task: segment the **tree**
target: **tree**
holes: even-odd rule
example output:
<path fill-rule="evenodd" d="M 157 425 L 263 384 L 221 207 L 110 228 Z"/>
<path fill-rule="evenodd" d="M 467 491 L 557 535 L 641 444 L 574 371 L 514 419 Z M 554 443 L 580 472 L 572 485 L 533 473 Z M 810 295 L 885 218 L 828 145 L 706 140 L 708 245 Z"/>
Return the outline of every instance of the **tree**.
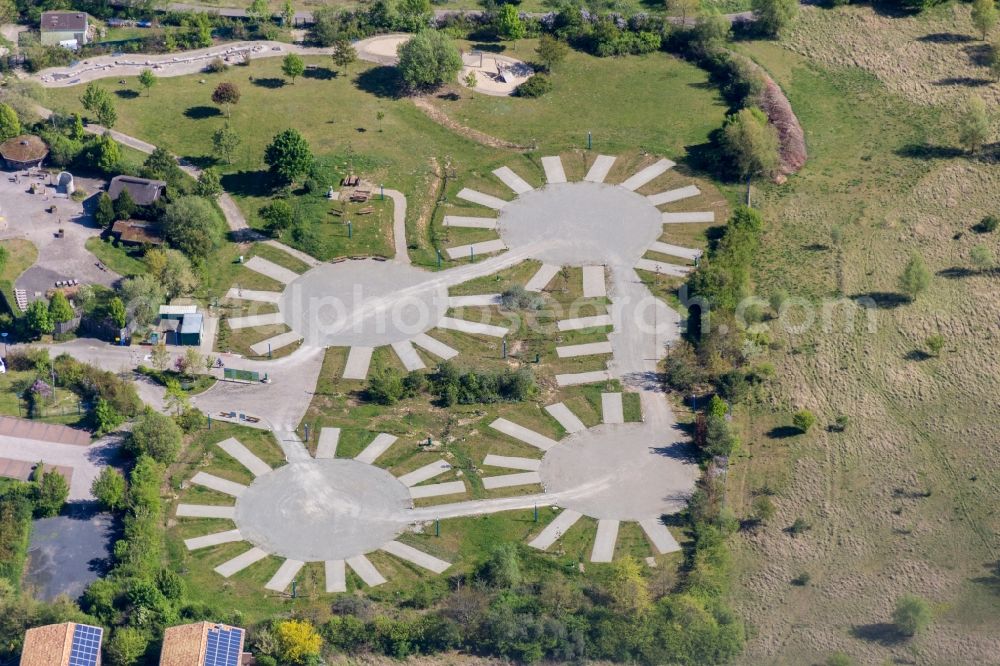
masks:
<path fill-rule="evenodd" d="M 996 40 L 989 46 L 988 59 L 988 67 L 995 80 L 1000 80 L 1000 40 Z"/>
<path fill-rule="evenodd" d="M 902 273 L 899 279 L 899 285 L 903 292 L 909 297 L 911 301 L 916 299 L 918 295 L 926 291 L 930 284 L 931 280 L 931 274 L 922 257 L 918 254 L 914 252 L 911 256 Z"/>
<path fill-rule="evenodd" d="M 117 469 L 110 467 L 104 467 L 93 482 L 91 488 L 92 493 L 106 510 L 119 511 L 126 507 L 126 485 L 124 477 Z"/>
<path fill-rule="evenodd" d="M 793 426 L 803 433 L 808 432 L 815 423 L 816 419 L 812 412 L 805 409 L 803 409 L 796 412 L 793 416 Z"/>
<path fill-rule="evenodd" d="M 154 277 L 150 275 L 137 275 L 123 281 L 120 288 L 121 299 L 126 307 L 126 311 L 139 326 L 147 326 L 153 323 L 158 317 L 159 307 L 166 301 L 166 294 L 163 285 Z"/>
<path fill-rule="evenodd" d="M 932 622 L 932 614 L 929 606 L 926 601 L 917 596 L 908 594 L 897 600 L 892 619 L 898 631 L 905 636 L 912 637 L 923 631 Z"/>
<path fill-rule="evenodd" d="M 435 88 L 447 81 L 452 81 L 462 67 L 462 59 L 457 47 L 445 34 L 436 30 L 427 30 L 419 33 L 399 47 L 399 61 L 398 66 L 404 81 L 412 88 Z"/>
<path fill-rule="evenodd" d="M 127 315 L 124 303 L 118 296 L 114 296 L 108 304 L 108 315 L 114 325 L 119 329 L 124 328 L 127 322 Z"/>
<path fill-rule="evenodd" d="M 564 60 L 568 53 L 569 49 L 567 44 L 554 36 L 545 32 L 540 39 L 536 52 L 540 62 L 545 66 L 546 70 L 550 71 Z"/>
<path fill-rule="evenodd" d="M 995 263 L 995 259 L 993 253 L 986 245 L 978 244 L 971 249 L 970 254 L 970 258 L 974 266 L 981 271 L 985 270 L 990 267 Z"/>
<path fill-rule="evenodd" d="M 998 14 L 994 0 L 973 0 L 971 16 L 972 22 L 981 35 L 982 40 L 985 40 L 988 33 L 997 24 Z"/>
<path fill-rule="evenodd" d="M 732 162 L 739 175 L 744 178 L 769 177 L 777 170 L 779 162 L 779 146 L 777 132 L 768 122 L 762 110 L 755 108 L 743 108 L 727 118 L 722 130 L 722 151 Z"/>
<path fill-rule="evenodd" d="M 197 374 L 204 364 L 204 359 L 197 347 L 188 347 L 185 352 L 183 359 L 187 367 L 187 374 L 191 376 Z"/>
<path fill-rule="evenodd" d="M 523 578 L 518 550 L 516 545 L 512 543 L 502 543 L 493 547 L 488 557 L 479 570 L 479 574 L 491 587 L 510 590 L 520 585 Z"/>
<path fill-rule="evenodd" d="M 88 111 L 95 113 L 103 101 L 111 101 L 111 96 L 107 89 L 94 82 L 90 82 L 87 86 L 83 94 L 80 99 L 82 106 Z"/>
<path fill-rule="evenodd" d="M 153 72 L 153 71 L 147 68 L 142 70 L 137 78 L 140 84 L 147 92 L 148 97 L 150 94 L 150 89 L 157 83 L 157 78 Z"/>
<path fill-rule="evenodd" d="M 396 21 L 395 29 L 402 30 L 408 32 L 419 32 L 427 28 L 431 21 L 432 15 L 430 0 L 398 0 L 396 4 L 396 10 L 398 15 Z"/>
<path fill-rule="evenodd" d="M 477 77 L 474 71 L 470 70 L 463 80 L 464 84 L 470 89 L 470 96 L 474 99 L 474 91 L 478 83 Z"/>
<path fill-rule="evenodd" d="M 122 161 L 121 149 L 119 145 L 108 132 L 95 139 L 94 150 L 94 166 L 100 170 L 109 174 L 118 172 Z"/>
<path fill-rule="evenodd" d="M 283 59 L 281 68 L 283 73 L 291 79 L 293 84 L 296 78 L 304 73 L 305 69 L 305 65 L 303 59 L 295 53 L 288 53 Z"/>
<path fill-rule="evenodd" d="M 755 497 L 751 506 L 754 518 L 761 523 L 766 524 L 772 519 L 776 511 L 776 509 L 771 498 L 764 494 L 760 494 Z"/>
<path fill-rule="evenodd" d="M 70 138 L 76 141 L 82 141 L 85 135 L 81 114 L 73 112 L 73 123 L 70 132 Z"/>
<path fill-rule="evenodd" d="M 112 635 L 106 644 L 105 649 L 112 666 L 132 666 L 138 663 L 146 652 L 148 641 L 145 635 L 138 629 L 131 627 L 126 626 L 116 628 Z"/>
<path fill-rule="evenodd" d="M 157 248 L 148 251 L 143 259 L 151 276 L 155 278 L 163 288 L 168 298 L 187 295 L 194 291 L 198 286 L 198 279 L 194 272 L 190 260 L 178 250 Z"/>
<path fill-rule="evenodd" d="M 99 397 L 93 412 L 93 417 L 95 428 L 95 435 L 102 436 L 115 430 L 124 422 L 125 418 L 115 407 L 112 403 Z"/>
<path fill-rule="evenodd" d="M 628 556 L 615 561 L 612 565 L 607 584 L 608 593 L 611 598 L 613 608 L 624 615 L 632 617 L 643 614 L 651 608 L 651 602 L 649 592 L 638 561 L 634 557 Z"/>
<path fill-rule="evenodd" d="M 286 620 L 279 623 L 276 628 L 276 637 L 278 644 L 278 650 L 282 663 L 295 664 L 306 664 L 319 656 L 322 645 L 322 638 L 311 623 L 305 620 Z"/>
<path fill-rule="evenodd" d="M 252 0 L 246 12 L 248 19 L 257 26 L 269 18 L 269 13 L 267 0 Z"/>
<path fill-rule="evenodd" d="M 199 196 L 213 198 L 219 196 L 222 192 L 221 177 L 218 171 L 213 168 L 207 168 L 199 175 L 196 188 L 196 192 Z"/>
<path fill-rule="evenodd" d="M 944 336 L 938 333 L 939 334 L 933 334 L 928 337 L 925 342 L 928 349 L 932 355 L 936 357 L 939 356 L 945 344 L 945 340 Z"/>
<path fill-rule="evenodd" d="M 18 18 L 18 8 L 14 0 L 0 0 L 0 24 L 15 23 Z"/>
<path fill-rule="evenodd" d="M 798 13 L 798 0 L 752 0 L 752 6 L 755 18 L 755 25 L 763 34 L 773 37 L 777 37 L 792 24 Z"/>
<path fill-rule="evenodd" d="M 114 202 L 114 207 L 115 219 L 120 220 L 129 219 L 135 212 L 137 206 L 128 190 L 123 188 Z"/>
<path fill-rule="evenodd" d="M 161 372 L 165 371 L 169 363 L 170 356 L 169 352 L 166 348 L 165 344 L 157 344 L 152 347 L 150 355 L 152 364 L 155 369 Z"/>
<path fill-rule="evenodd" d="M 166 382 L 165 405 L 169 410 L 173 410 L 175 414 L 179 416 L 190 408 L 190 401 L 187 394 L 176 379 L 168 379 Z"/>
<path fill-rule="evenodd" d="M 308 172 L 313 166 L 313 157 L 309 146 L 304 137 L 296 129 L 288 129 L 275 136 L 270 145 L 265 149 L 264 160 L 269 167 L 271 172 L 283 183 L 293 183 L 300 176 Z"/>
<path fill-rule="evenodd" d="M 962 146 L 972 153 L 978 152 L 983 145 L 989 138 L 991 124 L 985 102 L 979 97 L 975 95 L 970 95 L 958 118 L 958 124 L 959 140 Z"/>
<path fill-rule="evenodd" d="M 281 232 L 291 227 L 295 220 L 295 211 L 286 199 L 277 199 L 259 209 L 259 215 L 265 222 L 266 227 L 270 230 L 273 235 L 279 236 Z"/>
<path fill-rule="evenodd" d="M 521 18 L 516 7 L 512 4 L 507 3 L 500 6 L 496 14 L 494 26 L 498 36 L 502 39 L 516 42 L 516 40 L 523 38 L 526 32 L 526 28 L 524 22 Z"/>
<path fill-rule="evenodd" d="M 221 82 L 215 89 L 212 94 L 212 100 L 215 104 L 226 107 L 227 118 L 231 115 L 231 106 L 235 105 L 239 102 L 241 95 L 239 89 L 235 84 L 228 82 Z"/>
<path fill-rule="evenodd" d="M 21 134 L 21 126 L 17 114 L 12 107 L 4 103 L 0 103 L 0 143 Z"/>
<path fill-rule="evenodd" d="M 349 40 L 342 38 L 338 38 L 334 43 L 332 49 L 331 57 L 336 67 L 346 70 L 357 58 L 357 53 Z"/>
<path fill-rule="evenodd" d="M 115 109 L 114 103 L 109 96 L 100 102 L 95 111 L 95 113 L 98 123 L 106 129 L 110 129 L 117 123 L 117 113 Z"/>
<path fill-rule="evenodd" d="M 240 144 L 241 140 L 239 134 L 231 128 L 228 121 L 223 127 L 215 131 L 212 136 L 212 142 L 214 151 L 216 155 L 226 160 L 227 164 L 232 164 L 233 154 Z"/>
<path fill-rule="evenodd" d="M 295 16 L 295 11 L 291 0 L 285 0 L 281 11 L 282 25 L 285 27 L 290 27 L 294 26 Z"/>
<path fill-rule="evenodd" d="M 116 218 L 115 216 L 114 203 L 105 191 L 99 195 L 97 206 L 94 215 L 95 222 L 102 227 L 110 227 L 114 222 Z"/>
<path fill-rule="evenodd" d="M 69 485 L 65 478 L 58 472 L 54 470 L 46 471 L 43 464 L 39 463 L 33 473 L 33 479 L 35 483 L 35 511 L 36 517 L 49 517 L 58 515 L 69 496 Z"/>
<path fill-rule="evenodd" d="M 46 301 L 43 299 L 36 299 L 30 303 L 25 313 L 26 325 L 30 333 L 36 338 L 42 335 L 52 333 L 54 329 L 51 319 Z"/>
<path fill-rule="evenodd" d="M 65 295 L 62 291 L 55 291 L 49 303 L 49 314 L 50 318 L 53 323 L 63 323 L 72 320 L 75 314 L 73 309 Z"/>
<path fill-rule="evenodd" d="M 223 243 L 223 223 L 217 211 L 207 199 L 196 196 L 186 196 L 175 200 L 166 206 L 163 219 L 163 229 L 166 238 L 171 245 L 182 252 L 191 260 L 197 262 L 205 259 Z"/>
<path fill-rule="evenodd" d="M 382 122 L 385 117 L 385 112 L 381 109 L 376 112 L 376 119 L 378 123 L 379 132 L 382 132 Z"/>
<path fill-rule="evenodd" d="M 128 444 L 129 448 L 135 456 L 146 455 L 167 466 L 176 460 L 182 445 L 183 434 L 176 422 L 168 416 L 148 407 L 137 419 L 130 434 Z"/>
<path fill-rule="evenodd" d="M 666 8 L 669 15 L 676 16 L 680 16 L 682 26 L 688 26 L 688 17 L 692 18 L 696 17 L 700 8 L 700 2 L 697 0 L 666 0 Z"/>

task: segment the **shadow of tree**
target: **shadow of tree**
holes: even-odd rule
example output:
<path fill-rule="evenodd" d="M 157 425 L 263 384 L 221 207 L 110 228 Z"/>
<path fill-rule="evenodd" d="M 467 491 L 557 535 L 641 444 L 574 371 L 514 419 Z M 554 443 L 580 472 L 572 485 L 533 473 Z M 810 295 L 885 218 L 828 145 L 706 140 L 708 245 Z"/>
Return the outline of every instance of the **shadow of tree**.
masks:
<path fill-rule="evenodd" d="M 405 89 L 405 85 L 397 67 L 388 66 L 377 66 L 360 73 L 354 80 L 355 85 L 361 90 L 381 98 L 397 99 L 403 95 Z"/>
<path fill-rule="evenodd" d="M 190 107 L 183 112 L 184 116 L 191 119 L 198 120 L 221 116 L 222 114 L 221 110 L 216 107 L 204 105 L 200 105 Z"/>
<path fill-rule="evenodd" d="M 965 267 L 950 267 L 938 271 L 936 274 L 941 277 L 949 279 L 962 279 L 970 277 L 978 273 L 979 272 Z"/>
<path fill-rule="evenodd" d="M 952 146 L 944 146 L 912 143 L 903 146 L 895 151 L 898 156 L 919 159 L 951 159 L 964 156 L 968 154 L 965 150 Z"/>
<path fill-rule="evenodd" d="M 273 181 L 268 171 L 242 171 L 223 175 L 220 180 L 224 190 L 234 195 L 241 196 L 255 196 L 259 197 L 268 195 L 273 187 Z"/>
<path fill-rule="evenodd" d="M 935 33 L 930 33 L 916 39 L 920 42 L 940 44 L 959 43 L 968 43 L 975 39 L 971 36 L 966 34 L 946 32 L 939 32 Z"/>
<path fill-rule="evenodd" d="M 994 594 L 1000 596 L 1000 560 L 995 562 L 984 564 L 984 568 L 988 570 L 986 575 L 978 578 L 973 578 L 972 582 L 985 586 Z"/>
<path fill-rule="evenodd" d="M 800 435 L 803 433 L 800 429 L 793 426 L 776 426 L 766 433 L 769 438 L 776 439 L 784 439 Z"/>
<path fill-rule="evenodd" d="M 935 85 L 940 86 L 956 86 L 977 87 L 981 87 L 989 85 L 993 82 L 990 79 L 974 77 L 947 77 L 934 82 Z"/>
<path fill-rule="evenodd" d="M 895 292 L 889 292 L 871 291 L 873 292 L 860 293 L 850 296 L 851 300 L 862 301 L 866 301 L 878 308 L 883 309 L 893 309 L 901 306 L 910 303 L 911 299 L 906 295 Z M 862 307 L 866 307 L 866 303 L 859 303 Z"/>
<path fill-rule="evenodd" d="M 906 636 L 900 633 L 895 625 L 891 623 L 873 623 L 862 625 L 856 625 L 851 628 L 850 632 L 852 636 L 858 639 L 876 643 L 886 646 L 898 645 L 906 640 Z"/>
<path fill-rule="evenodd" d="M 920 362 L 928 360 L 933 357 L 923 350 L 917 349 L 913 349 L 908 352 L 904 355 L 904 359 L 910 361 Z"/>
<path fill-rule="evenodd" d="M 311 69 L 307 68 L 303 73 L 303 78 L 318 80 L 331 80 L 338 77 L 338 73 L 330 68 L 324 67 L 315 67 Z"/>
<path fill-rule="evenodd" d="M 278 89 L 283 87 L 287 84 L 284 79 L 273 77 L 267 77 L 263 78 L 253 78 L 252 84 L 256 86 L 268 89 Z"/>
<path fill-rule="evenodd" d="M 139 92 L 129 89 L 119 89 L 115 91 L 115 95 L 119 97 L 120 99 L 129 100 L 135 99 L 139 97 Z"/>
<path fill-rule="evenodd" d="M 969 58 L 970 63 L 978 67 L 989 67 L 992 50 L 991 44 L 985 43 L 977 43 L 963 48 L 963 50 Z"/>

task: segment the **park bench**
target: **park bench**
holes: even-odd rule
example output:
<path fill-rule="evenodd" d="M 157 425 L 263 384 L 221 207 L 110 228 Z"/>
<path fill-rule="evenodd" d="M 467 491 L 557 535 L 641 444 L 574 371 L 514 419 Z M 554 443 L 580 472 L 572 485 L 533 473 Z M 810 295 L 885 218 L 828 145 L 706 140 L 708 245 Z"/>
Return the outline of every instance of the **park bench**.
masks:
<path fill-rule="evenodd" d="M 358 211 L 357 214 L 360 215 L 367 215 L 373 213 L 375 209 L 371 206 L 366 206 Z"/>

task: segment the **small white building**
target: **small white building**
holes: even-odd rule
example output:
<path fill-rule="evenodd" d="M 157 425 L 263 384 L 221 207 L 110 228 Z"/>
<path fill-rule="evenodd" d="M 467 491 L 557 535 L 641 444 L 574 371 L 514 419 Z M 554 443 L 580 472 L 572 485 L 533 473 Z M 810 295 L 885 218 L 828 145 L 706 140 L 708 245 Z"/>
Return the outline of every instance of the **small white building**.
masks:
<path fill-rule="evenodd" d="M 75 50 L 89 42 L 89 26 L 87 14 L 82 12 L 56 11 L 50 11 L 41 13 L 40 26 L 40 40 L 42 45 L 56 45 Z"/>

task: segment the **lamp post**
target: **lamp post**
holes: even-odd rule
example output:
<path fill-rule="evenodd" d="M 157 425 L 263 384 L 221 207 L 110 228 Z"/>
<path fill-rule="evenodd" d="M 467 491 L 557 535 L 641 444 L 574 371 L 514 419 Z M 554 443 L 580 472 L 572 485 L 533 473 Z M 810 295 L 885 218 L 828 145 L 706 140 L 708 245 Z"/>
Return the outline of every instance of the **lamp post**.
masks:
<path fill-rule="evenodd" d="M 2 337 L 4 345 L 4 356 L 6 357 L 8 354 L 7 341 L 8 333 L 6 332 L 2 332 L 1 334 L 0 332 L 0 337 Z"/>

